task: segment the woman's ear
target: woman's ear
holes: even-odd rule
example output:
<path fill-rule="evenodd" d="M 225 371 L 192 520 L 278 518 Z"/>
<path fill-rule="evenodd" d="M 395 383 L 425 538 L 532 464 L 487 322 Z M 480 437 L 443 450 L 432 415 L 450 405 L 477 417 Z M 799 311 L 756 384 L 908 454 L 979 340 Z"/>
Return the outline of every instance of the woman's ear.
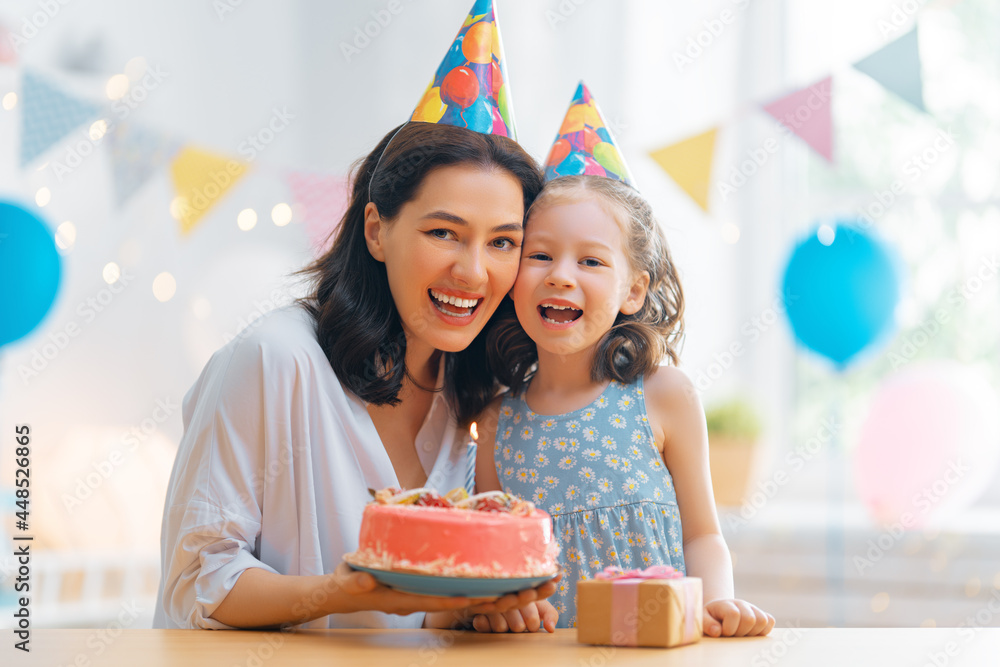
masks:
<path fill-rule="evenodd" d="M 383 235 L 385 227 L 381 219 L 376 206 L 373 202 L 369 202 L 364 209 L 365 218 L 364 223 L 364 235 L 368 249 L 373 258 L 380 262 L 384 262 L 385 258 L 383 244 Z"/>
<path fill-rule="evenodd" d="M 620 309 L 620 312 L 625 315 L 631 315 L 639 311 L 644 303 L 650 280 L 649 272 L 644 271 L 636 276 Z"/>

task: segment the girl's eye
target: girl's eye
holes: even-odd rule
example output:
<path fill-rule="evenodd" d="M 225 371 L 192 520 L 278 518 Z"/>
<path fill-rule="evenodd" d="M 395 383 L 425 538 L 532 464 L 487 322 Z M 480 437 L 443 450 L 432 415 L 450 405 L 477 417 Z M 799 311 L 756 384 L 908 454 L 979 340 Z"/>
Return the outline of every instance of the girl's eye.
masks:
<path fill-rule="evenodd" d="M 536 260 L 546 261 L 550 259 L 548 255 L 544 253 L 539 252 L 537 253 L 533 253 L 528 255 L 528 259 L 538 259 Z"/>
<path fill-rule="evenodd" d="M 581 261 L 584 265 L 588 267 L 592 267 L 596 268 L 602 265 L 600 261 L 596 259 L 588 258 Z"/>
<path fill-rule="evenodd" d="M 453 234 L 452 230 L 444 229 L 434 229 L 426 232 L 434 238 L 443 239 L 447 239 L 449 235 Z"/>

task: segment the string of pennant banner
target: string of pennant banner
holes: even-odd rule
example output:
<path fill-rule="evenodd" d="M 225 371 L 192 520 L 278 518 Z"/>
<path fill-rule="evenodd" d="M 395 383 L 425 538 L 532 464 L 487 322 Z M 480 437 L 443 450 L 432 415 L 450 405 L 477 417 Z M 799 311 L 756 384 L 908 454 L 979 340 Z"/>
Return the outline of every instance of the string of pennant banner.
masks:
<path fill-rule="evenodd" d="M 119 101 L 109 106 L 82 98 L 60 86 L 56 79 L 22 66 L 20 97 L 20 164 L 23 169 L 50 156 L 49 167 L 59 180 L 100 143 L 106 145 L 112 166 L 115 204 L 121 207 L 161 170 L 168 168 L 175 195 L 169 206 L 182 234 L 191 234 L 204 220 L 215 204 L 247 175 L 258 152 L 251 146 L 241 147 L 238 156 L 223 155 L 188 144 L 182 140 L 129 118 L 128 110 L 135 105 Z M 796 136 L 828 163 L 835 164 L 832 106 L 833 74 L 760 105 L 760 109 L 773 118 L 780 134 Z M 341 216 L 348 200 L 345 175 L 291 170 L 281 170 L 299 217 L 314 244 L 322 243 Z M 710 214 L 714 153 L 720 125 L 650 151 L 649 155 L 700 208 Z M 920 111 L 925 112 L 917 26 L 851 66 Z M 720 179 L 715 188 L 724 197 L 735 185 Z M 90 124 L 89 139 L 73 143 L 81 128 Z M 0 64 L 17 65 L 16 52 L 5 53 Z M 777 151 L 777 142 L 772 139 L 761 147 L 761 151 Z M 54 157 L 56 145 L 69 144 L 59 158 Z M 147 74 L 155 85 L 158 73 L 151 69 Z"/>

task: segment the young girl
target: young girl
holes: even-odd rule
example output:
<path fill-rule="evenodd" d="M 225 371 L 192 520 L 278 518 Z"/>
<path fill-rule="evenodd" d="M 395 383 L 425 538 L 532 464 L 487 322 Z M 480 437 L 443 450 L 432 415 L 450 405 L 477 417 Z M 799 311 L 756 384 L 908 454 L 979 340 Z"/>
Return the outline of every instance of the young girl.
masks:
<path fill-rule="evenodd" d="M 665 564 L 704 580 L 704 632 L 713 637 L 768 634 L 775 620 L 755 606 L 734 598 L 731 561 L 718 523 L 709 474 L 705 417 L 691 381 L 678 368 L 658 365 L 665 358 L 677 363 L 676 344 L 682 333 L 683 295 L 665 240 L 647 202 L 630 186 L 603 176 L 570 176 L 550 181 L 530 208 L 518 277 L 510 294 L 516 316 L 509 309 L 488 340 L 491 362 L 509 391 L 491 403 L 482 417 L 477 475 L 480 491 L 498 489 L 528 498 L 552 515 L 565 575 L 552 601 L 559 614 L 558 627 L 576 626 L 575 583 L 613 565 L 626 569 Z M 502 617 L 491 615 L 488 622 L 503 625 Z M 539 602 L 543 616 L 548 602 Z"/>

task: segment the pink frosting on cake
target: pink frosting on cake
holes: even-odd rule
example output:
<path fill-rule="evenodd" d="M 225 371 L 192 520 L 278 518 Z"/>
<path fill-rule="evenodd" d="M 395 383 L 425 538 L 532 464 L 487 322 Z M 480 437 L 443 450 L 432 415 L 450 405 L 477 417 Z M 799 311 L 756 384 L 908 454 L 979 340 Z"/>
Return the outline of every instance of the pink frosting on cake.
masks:
<path fill-rule="evenodd" d="M 559 549 L 553 537 L 551 518 L 546 512 L 536 509 L 529 516 L 495 512 L 484 512 L 465 509 L 381 504 L 372 503 L 365 508 L 361 527 L 358 552 L 344 556 L 349 563 L 377 569 L 402 571 L 441 576 L 512 578 L 554 575 L 558 570 L 557 560 Z"/>

